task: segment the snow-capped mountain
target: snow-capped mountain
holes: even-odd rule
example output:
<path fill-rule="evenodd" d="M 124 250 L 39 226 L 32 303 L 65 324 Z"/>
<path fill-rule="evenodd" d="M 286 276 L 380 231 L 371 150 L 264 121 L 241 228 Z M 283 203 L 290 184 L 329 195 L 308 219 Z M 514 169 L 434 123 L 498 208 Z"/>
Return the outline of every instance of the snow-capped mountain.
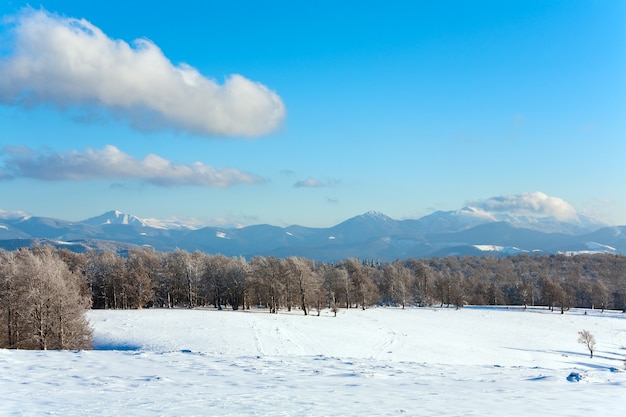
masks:
<path fill-rule="evenodd" d="M 141 219 L 133 215 L 123 213 L 117 210 L 112 210 L 102 214 L 98 216 L 87 219 L 82 221 L 82 223 L 93 225 L 110 225 L 112 224 L 117 225 L 122 224 L 143 227 L 147 226 L 145 222 Z"/>
<path fill-rule="evenodd" d="M 140 218 L 130 214 L 126 214 L 117 210 L 111 210 L 101 215 L 84 220 L 83 223 L 94 225 L 129 225 L 141 227 L 148 227 L 157 229 L 172 230 L 194 230 L 202 227 L 203 225 L 199 221 L 195 220 L 184 221 L 175 218 L 171 219 Z"/>
<path fill-rule="evenodd" d="M 240 228 L 234 227 L 200 227 L 176 220 L 144 219 L 115 210 L 78 222 L 22 215 L 8 215 L 0 218 L 0 247 L 11 248 L 45 242 L 83 252 L 89 248 L 126 250 L 148 246 L 160 251 L 180 249 L 233 256 L 300 256 L 322 261 L 331 261 L 355 257 L 389 261 L 400 258 L 440 257 L 453 255 L 500 256 L 523 253 L 603 253 L 626 254 L 626 227 L 605 227 L 600 223 L 581 217 L 568 221 L 545 217 L 496 214 L 468 206 L 458 210 L 445 212 L 439 211 L 418 219 L 396 220 L 378 212 L 372 211 L 350 218 L 330 228 L 310 228 L 296 225 L 283 228 L 269 225 L 257 225 Z"/>
<path fill-rule="evenodd" d="M 423 231 L 429 233 L 437 233 L 459 231 L 468 229 L 482 224 L 500 221 L 500 219 L 496 218 L 493 214 L 480 209 L 467 206 L 459 210 L 449 211 L 437 211 L 431 214 L 416 220 Z"/>
<path fill-rule="evenodd" d="M 528 229 L 548 233 L 582 234 L 591 232 L 608 225 L 586 216 L 578 215 L 574 218 L 564 221 L 551 216 L 545 216 L 531 215 L 527 213 L 499 212 L 490 212 L 474 207 L 468 206 L 461 209 L 452 211 L 438 211 L 417 220 L 422 228 L 430 233 L 451 232 L 465 230 L 483 224 L 498 222 L 504 222 L 518 228 Z"/>
<path fill-rule="evenodd" d="M 206 226 L 201 220 L 193 219 L 187 219 L 169 218 L 165 219 L 147 218 L 141 219 L 141 220 L 145 226 L 149 227 L 156 228 L 171 230 L 196 230 Z"/>

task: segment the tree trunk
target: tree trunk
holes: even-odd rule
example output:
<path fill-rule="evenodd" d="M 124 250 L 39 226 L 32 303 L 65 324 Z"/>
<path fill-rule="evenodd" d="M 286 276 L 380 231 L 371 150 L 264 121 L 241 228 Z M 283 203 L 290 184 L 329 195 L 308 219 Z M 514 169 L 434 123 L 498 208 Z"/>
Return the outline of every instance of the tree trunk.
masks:
<path fill-rule="evenodd" d="M 189 302 L 189 307 L 191 310 L 194 306 L 192 290 L 192 283 L 191 278 L 189 274 L 187 274 L 187 294 Z"/>

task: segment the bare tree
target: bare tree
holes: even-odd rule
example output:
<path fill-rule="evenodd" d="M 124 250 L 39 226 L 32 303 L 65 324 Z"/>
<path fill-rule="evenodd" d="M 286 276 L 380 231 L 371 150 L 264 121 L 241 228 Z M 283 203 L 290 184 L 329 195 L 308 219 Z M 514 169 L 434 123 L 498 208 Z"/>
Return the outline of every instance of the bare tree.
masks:
<path fill-rule="evenodd" d="M 401 263 L 396 261 L 396 262 L 389 264 L 383 265 L 383 272 L 381 284 L 381 291 L 383 298 L 383 302 L 395 305 L 399 305 L 404 309 L 408 301 L 409 292 L 413 284 L 413 278 L 412 271 Z"/>
<path fill-rule="evenodd" d="M 308 308 L 313 300 L 313 296 L 317 291 L 319 286 L 317 279 L 317 275 L 313 273 L 314 266 L 311 261 L 303 258 L 291 257 L 286 260 L 297 291 L 299 303 L 304 315 L 308 315 Z"/>
<path fill-rule="evenodd" d="M 246 261 L 242 256 L 237 258 L 231 258 L 228 263 L 226 272 L 227 286 L 227 296 L 228 302 L 233 310 L 238 310 L 240 305 L 245 308 L 246 298 L 246 289 L 247 278 L 250 273 L 250 268 Z"/>
<path fill-rule="evenodd" d="M 373 268 L 365 265 L 361 265 L 357 259 L 352 258 L 345 261 L 344 265 L 349 277 L 352 292 L 357 303 L 364 310 L 369 306 L 374 304 L 378 301 L 379 297 L 377 288 L 372 278 L 376 270 Z"/>
<path fill-rule="evenodd" d="M 328 264 L 323 264 L 318 269 L 321 281 L 320 286 L 321 298 L 325 298 L 328 308 L 332 308 L 336 315 L 341 296 L 345 294 L 346 298 L 349 299 L 349 292 L 345 290 L 349 287 L 348 275 L 345 269 L 336 267 Z"/>
<path fill-rule="evenodd" d="M 144 305 L 151 308 L 153 305 L 163 306 L 161 294 L 158 294 L 160 285 L 163 280 L 164 274 L 163 260 L 164 256 L 162 253 L 158 252 L 151 248 L 144 248 L 140 250 L 131 250 L 128 255 L 128 257 L 134 256 L 139 258 L 141 261 L 142 269 L 146 279 L 145 284 L 149 284 L 149 286 L 141 286 L 142 292 L 145 292 Z"/>
<path fill-rule="evenodd" d="M 124 296 L 123 303 L 123 308 L 135 308 L 140 309 L 153 300 L 154 294 L 153 288 L 154 284 L 150 276 L 149 267 L 141 253 L 136 251 L 131 251 L 128 255 L 125 262 L 126 270 L 125 278 L 122 286 Z"/>
<path fill-rule="evenodd" d="M 604 283 L 600 281 L 595 281 L 592 285 L 592 303 L 591 308 L 601 308 L 602 312 L 608 307 L 610 301 L 609 298 L 609 293 Z"/>
<path fill-rule="evenodd" d="M 123 261 L 118 254 L 112 251 L 104 251 L 100 252 L 92 251 L 87 254 L 87 258 L 85 266 L 85 275 L 92 293 L 92 302 L 94 308 L 119 308 L 118 303 L 121 289 L 121 285 L 124 280 L 125 269 Z"/>
<path fill-rule="evenodd" d="M 183 305 L 189 308 L 194 308 L 196 301 L 196 294 L 200 273 L 199 263 L 202 257 L 198 251 L 191 254 L 183 250 L 177 250 L 167 254 L 164 259 L 166 275 L 165 282 L 160 285 L 160 290 L 165 292 L 166 305 L 170 308 L 176 306 Z"/>
<path fill-rule="evenodd" d="M 20 337 L 20 319 L 19 321 L 20 308 L 19 301 L 24 298 L 24 287 L 18 284 L 20 269 L 19 260 L 17 256 L 17 252 L 8 252 L 0 249 L 0 316 L 3 322 L 2 331 L 0 331 L 0 346 L 11 348 L 17 348 Z"/>
<path fill-rule="evenodd" d="M 272 256 L 268 257 L 262 257 L 258 256 L 253 258 L 250 263 L 252 268 L 251 283 L 256 289 L 256 297 L 258 302 L 267 306 L 270 313 L 277 313 L 282 303 L 280 302 L 284 299 L 285 287 L 281 279 L 281 264 L 279 260 Z"/>
<path fill-rule="evenodd" d="M 450 282 L 451 286 L 449 295 L 450 297 L 450 301 L 455 305 L 457 310 L 463 307 L 465 303 L 465 291 L 464 280 L 463 275 L 459 272 L 458 272 L 452 276 Z"/>
<path fill-rule="evenodd" d="M 22 249 L 9 256 L 4 253 L 0 270 L 1 281 L 0 302 L 0 310 L 7 323 L 7 334 L 4 338 L 2 347 L 30 349 L 81 349 L 91 347 L 91 330 L 83 313 L 92 305 L 86 286 L 86 281 L 82 275 L 72 273 L 51 247 L 37 247 L 32 250 Z"/>
<path fill-rule="evenodd" d="M 586 346 L 590 353 L 590 357 L 593 358 L 596 342 L 595 337 L 587 330 L 583 330 L 578 332 L 579 337 L 578 338 L 578 343 L 584 344 Z"/>
<path fill-rule="evenodd" d="M 202 278 L 203 287 L 205 288 L 205 295 L 208 301 L 208 304 L 213 304 L 219 311 L 227 303 L 228 291 L 228 266 L 230 259 L 220 254 L 212 256 L 208 256 L 205 258 Z"/>
<path fill-rule="evenodd" d="M 418 306 L 425 306 L 433 304 L 434 294 L 434 285 L 432 276 L 432 272 L 428 266 L 423 262 L 412 258 L 407 261 L 407 266 L 411 271 L 414 278 L 412 287 L 413 299 Z"/>
<path fill-rule="evenodd" d="M 437 297 L 440 302 L 440 308 L 445 304 L 449 307 L 452 302 L 451 298 L 452 280 L 451 274 L 447 271 L 438 271 L 435 275 L 434 286 Z"/>

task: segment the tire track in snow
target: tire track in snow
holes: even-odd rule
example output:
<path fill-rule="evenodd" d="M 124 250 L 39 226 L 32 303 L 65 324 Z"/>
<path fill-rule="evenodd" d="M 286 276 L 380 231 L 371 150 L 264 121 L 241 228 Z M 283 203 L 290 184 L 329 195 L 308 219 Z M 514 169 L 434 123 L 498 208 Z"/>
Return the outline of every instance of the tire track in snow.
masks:
<path fill-rule="evenodd" d="M 387 324 L 381 323 L 379 319 L 375 318 L 368 318 L 369 321 L 373 323 L 372 327 L 377 328 L 380 334 L 376 336 L 380 338 L 380 341 L 372 345 L 371 357 L 375 359 L 387 359 L 393 356 L 393 353 L 400 348 L 400 337 L 395 329 Z"/>
<path fill-rule="evenodd" d="M 259 328 L 258 323 L 256 319 L 252 319 L 251 322 L 251 326 L 250 326 L 252 330 L 254 343 L 256 347 L 259 356 L 261 356 L 265 355 L 265 348 L 264 350 L 263 344 L 261 340 L 261 334 Z"/>

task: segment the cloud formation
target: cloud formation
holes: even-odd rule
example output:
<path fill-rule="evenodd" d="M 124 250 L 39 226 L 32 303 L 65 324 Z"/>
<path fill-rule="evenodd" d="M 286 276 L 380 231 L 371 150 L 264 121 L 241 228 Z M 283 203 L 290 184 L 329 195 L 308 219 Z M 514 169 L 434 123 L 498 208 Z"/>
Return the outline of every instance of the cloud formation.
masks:
<path fill-rule="evenodd" d="M 497 196 L 484 200 L 467 203 L 471 206 L 482 209 L 489 212 L 515 212 L 543 216 L 550 216 L 563 221 L 578 220 L 578 214 L 572 205 L 560 198 L 549 196 L 541 192 L 534 192 L 514 195 Z"/>
<path fill-rule="evenodd" d="M 323 181 L 310 177 L 309 177 L 304 180 L 299 180 L 294 183 L 294 187 L 299 188 L 313 188 L 330 187 L 335 185 L 336 181 Z"/>
<path fill-rule="evenodd" d="M 262 84 L 248 80 L 240 75 L 232 75 L 221 85 L 203 76 L 194 68 L 186 64 L 173 65 L 156 45 L 147 39 L 137 39 L 131 45 L 121 40 L 112 40 L 97 27 L 85 20 L 58 16 L 47 11 L 28 8 L 10 20 L 12 30 L 8 56 L 0 59 L 0 102 L 16 105 L 29 106 L 51 103 L 62 109 L 78 107 L 88 112 L 108 110 L 116 117 L 127 121 L 134 127 L 142 130 L 173 129 L 208 135 L 243 136 L 255 136 L 269 133 L 279 127 L 286 114 L 285 106 L 279 96 Z"/>
<path fill-rule="evenodd" d="M 66 153 L 46 152 L 36 152 L 27 147 L 5 147 L 0 153 L 0 158 L 5 160 L 0 163 L 0 179 L 31 178 L 48 181 L 112 179 L 137 180 L 160 186 L 191 185 L 213 187 L 227 187 L 244 183 L 261 183 L 263 179 L 255 175 L 246 173 L 233 168 L 223 168 L 217 169 L 199 162 L 188 164 L 177 164 L 151 153 L 141 160 L 124 153 L 114 146 L 109 145 L 100 150 L 88 148 L 83 152 L 74 151 Z"/>

